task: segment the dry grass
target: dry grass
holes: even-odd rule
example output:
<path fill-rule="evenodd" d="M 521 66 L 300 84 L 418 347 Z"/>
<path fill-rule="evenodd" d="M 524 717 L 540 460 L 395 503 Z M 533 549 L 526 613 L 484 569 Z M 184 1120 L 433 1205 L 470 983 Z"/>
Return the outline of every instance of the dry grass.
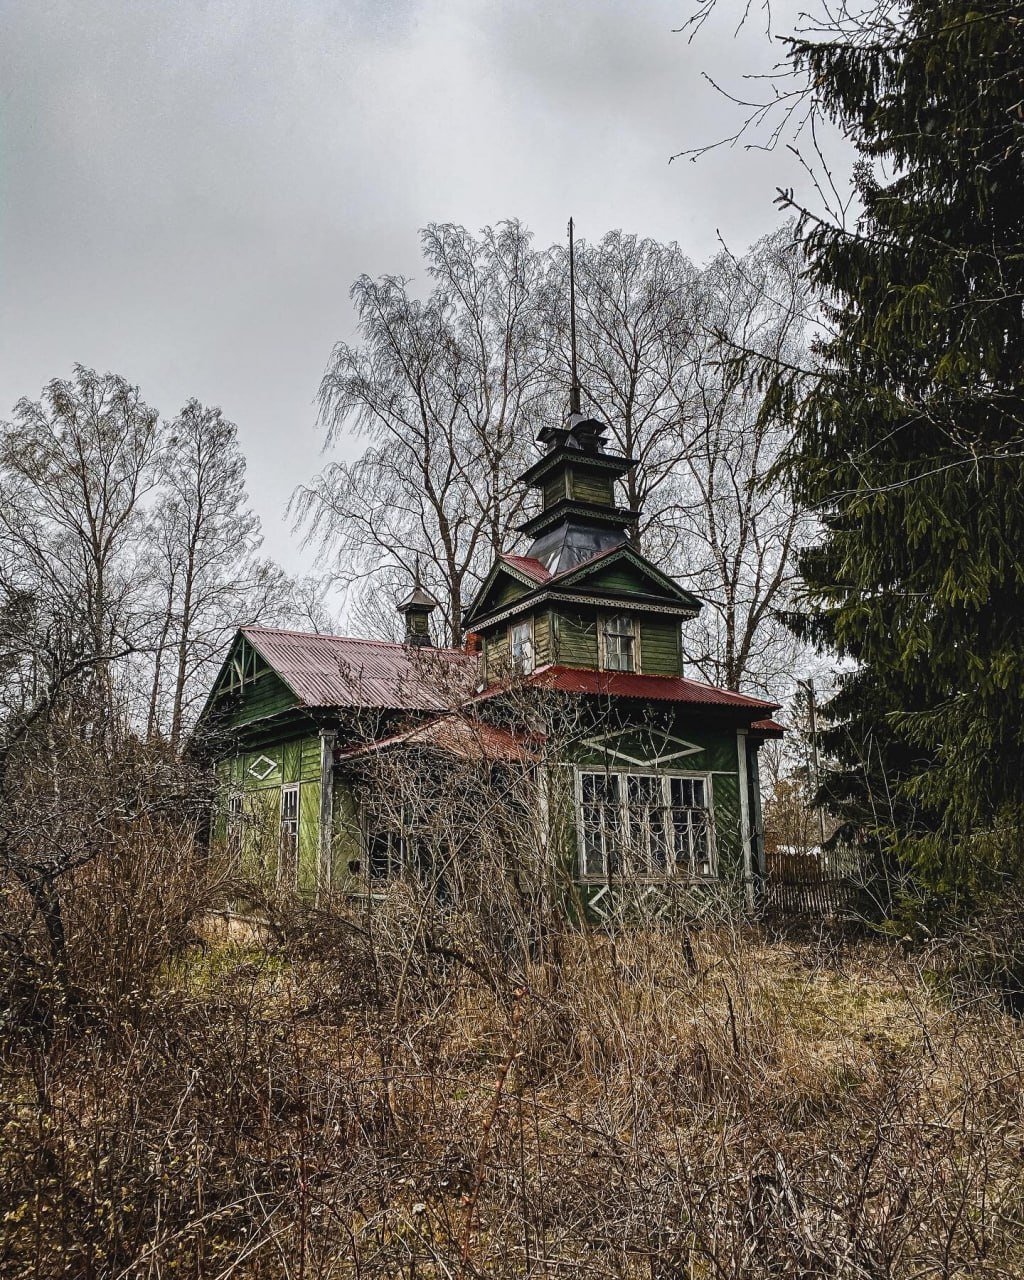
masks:
<path fill-rule="evenodd" d="M 1024 1271 L 1020 1028 L 982 998 L 952 1006 L 896 951 L 870 943 L 774 942 L 749 929 L 561 935 L 553 958 L 509 969 L 496 983 L 469 925 L 452 924 L 442 946 L 412 929 L 406 903 L 396 899 L 369 922 L 335 913 L 282 915 L 274 945 L 231 928 L 175 961 L 133 1018 L 8 1047 L 0 1143 L 0 1182 L 8 1191 L 0 1226 L 6 1274 L 49 1276 L 358 1277 L 843 1277 L 1016 1276 Z"/>

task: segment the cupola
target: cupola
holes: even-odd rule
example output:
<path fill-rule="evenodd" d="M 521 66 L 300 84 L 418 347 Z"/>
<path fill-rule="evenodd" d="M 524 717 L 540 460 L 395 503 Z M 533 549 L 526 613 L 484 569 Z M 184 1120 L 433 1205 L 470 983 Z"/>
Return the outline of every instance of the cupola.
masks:
<path fill-rule="evenodd" d="M 628 473 L 635 464 L 635 459 L 605 452 L 606 424 L 577 411 L 570 414 L 564 427 L 544 427 L 537 439 L 548 451 L 520 477 L 521 481 L 541 494 L 541 511 L 520 526 L 520 531 L 534 539 L 526 555 L 540 562 L 552 574 L 561 572 L 630 539 L 640 512 L 616 505 L 615 481 Z"/>
<path fill-rule="evenodd" d="M 417 579 L 414 589 L 408 597 L 397 605 L 397 611 L 404 616 L 405 624 L 404 644 L 413 646 L 427 647 L 431 645 L 430 627 L 429 622 L 431 613 L 437 606 L 437 602 L 420 585 Z"/>

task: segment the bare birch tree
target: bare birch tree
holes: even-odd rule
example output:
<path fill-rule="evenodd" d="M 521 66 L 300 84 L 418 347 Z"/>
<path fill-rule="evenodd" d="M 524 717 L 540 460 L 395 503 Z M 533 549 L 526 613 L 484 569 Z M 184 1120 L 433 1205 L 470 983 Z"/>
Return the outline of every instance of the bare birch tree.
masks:
<path fill-rule="evenodd" d="M 434 286 L 425 301 L 414 298 L 404 278 L 358 279 L 353 288 L 361 345 L 338 344 L 320 386 L 320 406 L 329 444 L 348 431 L 363 435 L 369 446 L 355 463 L 333 462 L 294 497 L 294 512 L 308 539 L 334 558 L 339 582 L 355 588 L 357 615 L 379 633 L 394 626 L 393 596 L 405 590 L 418 564 L 424 585 L 439 599 L 449 641 L 460 640 L 462 611 L 469 594 L 495 553 L 508 545 L 521 512 L 521 498 L 511 480 L 525 464 L 544 396 L 544 336 L 538 315 L 537 286 L 542 267 L 521 224 L 510 220 L 475 237 L 459 226 L 429 226 L 422 234 L 423 254 Z"/>
<path fill-rule="evenodd" d="M 78 364 L 70 381 L 56 379 L 47 384 L 40 402 L 22 398 L 15 407 L 13 420 L 0 429 L 0 535 L 5 563 L 15 566 L 23 586 L 48 616 L 50 641 L 69 657 L 87 658 L 95 726 L 112 723 L 117 708 L 109 654 L 135 646 L 145 620 L 137 585 L 143 533 L 142 503 L 155 482 L 154 462 L 159 444 L 157 415 L 126 380 L 113 374 L 100 375 Z"/>
<path fill-rule="evenodd" d="M 204 695 L 212 668 L 234 630 L 243 623 L 257 621 L 269 612 L 278 615 L 288 608 L 288 582 L 278 568 L 258 556 L 261 539 L 258 517 L 249 509 L 245 487 L 245 460 L 238 445 L 237 429 L 218 409 L 205 407 L 193 398 L 167 428 L 166 446 L 160 460 L 161 495 L 152 522 L 156 578 L 162 601 L 155 644 L 148 722 L 151 735 L 160 724 L 162 704 L 166 700 L 166 729 L 172 748 L 178 748 L 191 706 Z"/>
<path fill-rule="evenodd" d="M 688 656 L 705 678 L 730 688 L 750 687 L 777 694 L 796 662 L 796 640 L 778 617 L 795 581 L 794 552 L 807 531 L 807 516 L 795 508 L 786 486 L 773 470 L 789 435 L 761 415 L 762 396 L 755 380 L 743 372 L 736 356 L 751 352 L 798 365 L 805 357 L 810 297 L 790 228 L 783 228 L 758 242 L 739 259 L 723 251 L 700 273 L 695 310 L 695 340 L 690 344 L 687 377 L 678 391 L 685 450 L 678 466 L 679 491 L 670 518 L 677 541 L 669 556 L 674 571 L 706 604 L 699 618 L 688 630 Z"/>

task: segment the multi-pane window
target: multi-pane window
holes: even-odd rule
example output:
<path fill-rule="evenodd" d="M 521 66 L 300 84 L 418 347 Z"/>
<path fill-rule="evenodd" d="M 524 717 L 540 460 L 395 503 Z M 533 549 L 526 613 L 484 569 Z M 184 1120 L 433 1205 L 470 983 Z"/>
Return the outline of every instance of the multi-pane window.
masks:
<path fill-rule="evenodd" d="M 380 883 L 401 875 L 404 860 L 404 840 L 398 833 L 389 831 L 371 832 L 367 838 L 367 845 L 369 876 L 371 882 Z"/>
<path fill-rule="evenodd" d="M 580 772 L 580 874 L 589 880 L 617 877 L 663 878 L 670 875 L 709 876 L 713 874 L 711 822 L 706 779 L 699 777 L 612 772 Z"/>
<path fill-rule="evenodd" d="M 710 875 L 713 871 L 709 812 L 705 780 L 701 778 L 668 777 L 671 806 L 672 847 L 676 866 L 687 868 L 695 875 Z"/>
<path fill-rule="evenodd" d="M 402 877 L 414 877 L 426 885 L 433 885 L 435 892 L 441 892 L 440 878 L 435 876 L 427 842 L 419 837 L 396 830 L 368 830 L 366 836 L 366 847 L 369 878 L 372 885 L 381 886 L 394 879 Z"/>
<path fill-rule="evenodd" d="M 619 776 L 615 774 L 597 773 L 582 773 L 580 777 L 582 846 L 581 855 L 581 875 L 596 878 L 617 874 L 619 870 L 619 827 L 620 823 Z"/>
<path fill-rule="evenodd" d="M 528 620 L 511 625 L 510 630 L 510 652 L 512 663 L 517 670 L 525 674 L 530 673 L 534 668 L 534 654 L 532 622 Z"/>
<path fill-rule="evenodd" d="M 282 787 L 281 794 L 279 851 L 279 880 L 284 885 L 293 886 L 297 883 L 298 861 L 299 815 L 300 789 L 298 783 Z"/>
<path fill-rule="evenodd" d="M 242 793 L 234 792 L 228 795 L 226 821 L 226 841 L 229 852 L 233 855 L 237 855 L 241 849 L 242 830 L 244 815 Z"/>
<path fill-rule="evenodd" d="M 602 622 L 603 665 L 607 670 L 632 672 L 636 670 L 636 660 L 635 620 L 628 614 L 620 614 L 607 617 Z"/>

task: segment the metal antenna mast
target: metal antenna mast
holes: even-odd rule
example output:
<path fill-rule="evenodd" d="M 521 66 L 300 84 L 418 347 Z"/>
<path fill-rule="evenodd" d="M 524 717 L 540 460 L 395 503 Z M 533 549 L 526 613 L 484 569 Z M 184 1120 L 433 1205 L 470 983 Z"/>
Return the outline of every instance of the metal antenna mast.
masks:
<path fill-rule="evenodd" d="M 581 414 L 580 386 L 578 381 L 576 327 L 575 285 L 574 234 L 574 224 L 571 216 L 568 225 L 569 249 L 570 314 L 571 367 L 570 414 Z"/>

